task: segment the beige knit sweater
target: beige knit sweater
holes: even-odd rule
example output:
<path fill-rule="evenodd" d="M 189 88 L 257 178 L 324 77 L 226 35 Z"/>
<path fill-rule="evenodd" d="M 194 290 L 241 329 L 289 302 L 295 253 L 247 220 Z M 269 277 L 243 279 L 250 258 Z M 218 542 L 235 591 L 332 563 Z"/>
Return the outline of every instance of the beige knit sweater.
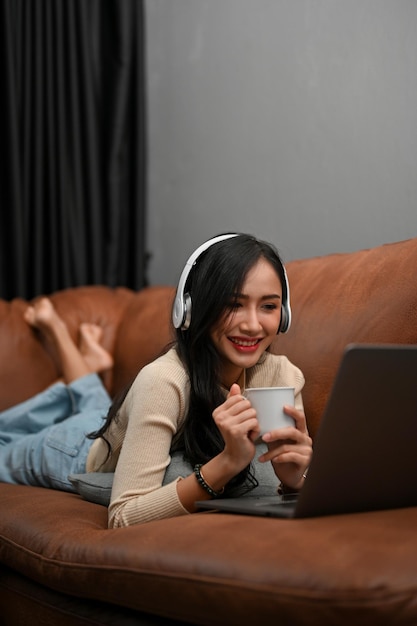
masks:
<path fill-rule="evenodd" d="M 111 444 L 113 454 L 107 459 L 107 445 L 99 439 L 93 442 L 87 461 L 87 471 L 113 471 L 116 467 L 109 512 L 109 527 L 119 527 L 142 523 L 151 520 L 187 514 L 178 497 L 176 484 L 180 477 L 167 485 L 163 485 L 164 476 L 171 459 L 170 452 L 172 438 L 180 427 L 187 413 L 190 381 L 174 347 L 164 355 L 142 369 L 130 389 L 116 419 L 106 435 Z M 290 386 L 295 388 L 295 404 L 297 408 L 303 409 L 301 393 L 304 383 L 303 373 L 285 357 L 265 353 L 257 365 L 246 371 L 246 387 Z"/>

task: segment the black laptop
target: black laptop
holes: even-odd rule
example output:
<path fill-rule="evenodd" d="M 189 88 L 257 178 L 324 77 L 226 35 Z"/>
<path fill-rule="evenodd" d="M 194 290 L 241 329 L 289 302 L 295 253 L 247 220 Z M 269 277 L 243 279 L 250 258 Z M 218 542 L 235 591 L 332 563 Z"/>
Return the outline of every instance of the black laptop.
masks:
<path fill-rule="evenodd" d="M 275 517 L 300 518 L 407 507 L 417 505 L 417 345 L 353 344 L 346 347 L 315 439 L 313 457 L 304 485 L 297 496 L 284 498 L 274 496 L 229 498 L 197 502 L 199 509 L 214 509 L 223 512 Z"/>

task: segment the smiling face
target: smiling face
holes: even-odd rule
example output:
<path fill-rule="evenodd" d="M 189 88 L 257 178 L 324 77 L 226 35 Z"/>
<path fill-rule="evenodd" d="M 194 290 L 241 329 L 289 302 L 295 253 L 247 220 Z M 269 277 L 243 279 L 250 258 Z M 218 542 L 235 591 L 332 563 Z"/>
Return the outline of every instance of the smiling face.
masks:
<path fill-rule="evenodd" d="M 220 356 L 222 364 L 221 379 L 223 384 L 228 388 L 239 379 L 243 369 L 251 367 L 256 364 L 263 353 L 270 345 L 276 335 L 281 320 L 282 287 L 280 279 L 272 265 L 262 257 L 249 271 L 243 284 L 242 292 L 234 295 L 230 308 L 213 328 L 210 334 L 213 343 Z"/>

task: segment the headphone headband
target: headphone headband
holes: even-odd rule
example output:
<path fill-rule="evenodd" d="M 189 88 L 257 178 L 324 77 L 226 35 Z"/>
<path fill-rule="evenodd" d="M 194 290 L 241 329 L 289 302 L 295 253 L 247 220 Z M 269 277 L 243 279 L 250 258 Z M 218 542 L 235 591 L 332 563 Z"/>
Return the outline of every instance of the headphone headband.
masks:
<path fill-rule="evenodd" d="M 187 330 L 191 321 L 191 298 L 189 294 L 184 292 L 186 283 L 189 275 L 193 267 L 201 254 L 213 245 L 219 242 L 238 236 L 238 233 L 219 235 L 207 241 L 198 247 L 190 256 L 185 265 L 180 277 L 172 310 L 172 318 L 173 324 L 176 329 Z M 290 327 L 291 321 L 291 313 L 289 285 L 285 268 L 281 263 L 282 267 L 284 280 L 281 313 L 281 323 L 278 332 L 286 333 Z"/>

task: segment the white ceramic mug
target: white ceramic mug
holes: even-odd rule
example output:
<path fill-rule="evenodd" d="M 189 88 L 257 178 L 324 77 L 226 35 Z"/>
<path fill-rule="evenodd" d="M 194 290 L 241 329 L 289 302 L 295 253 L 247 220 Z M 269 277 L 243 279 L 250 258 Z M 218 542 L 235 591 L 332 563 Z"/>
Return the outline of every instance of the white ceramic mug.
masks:
<path fill-rule="evenodd" d="M 290 387 L 266 387 L 264 388 L 247 388 L 244 395 L 249 399 L 256 412 L 260 428 L 260 436 L 262 436 L 267 432 L 273 430 L 290 426 L 295 427 L 295 420 L 290 416 L 284 413 L 283 409 L 284 405 L 289 405 L 294 406 L 294 388 Z"/>

